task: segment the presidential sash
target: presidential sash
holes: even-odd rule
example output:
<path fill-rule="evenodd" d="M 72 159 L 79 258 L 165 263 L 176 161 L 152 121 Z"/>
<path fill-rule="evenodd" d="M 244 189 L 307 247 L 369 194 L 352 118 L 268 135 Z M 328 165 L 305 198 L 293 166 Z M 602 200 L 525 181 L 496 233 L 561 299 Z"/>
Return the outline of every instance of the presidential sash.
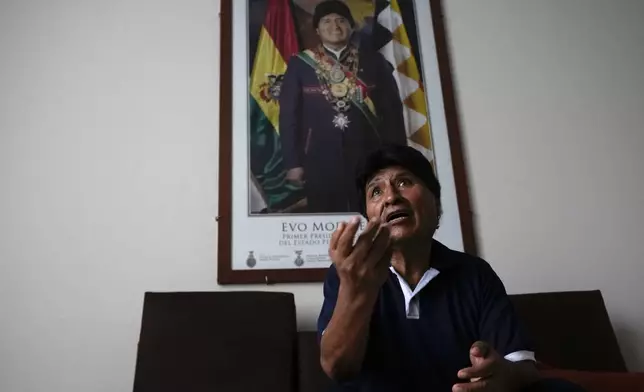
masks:
<path fill-rule="evenodd" d="M 377 134 L 379 121 L 377 117 L 374 105 L 371 99 L 367 94 L 367 85 L 357 75 L 357 71 L 351 72 L 343 70 L 339 65 L 330 67 L 331 69 L 325 69 L 316 58 L 315 54 L 310 50 L 306 50 L 297 54 L 298 57 L 308 65 L 314 69 L 323 87 L 323 93 L 327 99 L 332 105 L 337 113 L 333 120 L 334 125 L 343 130 L 348 126 L 349 121 L 344 112 L 350 108 L 349 102 L 354 106 L 360 110 Z"/>

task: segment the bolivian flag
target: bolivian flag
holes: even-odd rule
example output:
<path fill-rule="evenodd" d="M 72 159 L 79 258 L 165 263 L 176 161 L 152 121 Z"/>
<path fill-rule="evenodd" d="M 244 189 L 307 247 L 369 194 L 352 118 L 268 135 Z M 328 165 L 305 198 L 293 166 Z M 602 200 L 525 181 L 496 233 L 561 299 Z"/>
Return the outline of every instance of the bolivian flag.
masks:
<path fill-rule="evenodd" d="M 282 79 L 286 69 L 288 59 L 298 52 L 298 42 L 289 0 L 268 0 L 264 23 L 261 28 L 250 79 L 250 162 L 252 179 L 262 196 L 269 211 L 278 211 L 293 205 L 303 197 L 302 189 L 285 181 L 286 171 L 284 167 L 279 136 L 279 91 Z"/>

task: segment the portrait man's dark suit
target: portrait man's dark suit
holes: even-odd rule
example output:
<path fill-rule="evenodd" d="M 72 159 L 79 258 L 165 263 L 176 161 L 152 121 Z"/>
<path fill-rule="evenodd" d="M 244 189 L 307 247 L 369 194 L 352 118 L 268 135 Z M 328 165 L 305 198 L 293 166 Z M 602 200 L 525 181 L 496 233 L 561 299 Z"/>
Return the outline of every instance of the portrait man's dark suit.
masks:
<path fill-rule="evenodd" d="M 302 52 L 290 58 L 281 87 L 279 125 L 285 165 L 290 174 L 289 179 L 304 182 L 308 206 L 306 212 L 317 213 L 353 212 L 358 211 L 358 199 L 353 182 L 358 163 L 368 154 L 384 144 L 407 144 L 402 104 L 392 67 L 381 54 L 369 48 L 359 48 L 350 43 L 354 23 L 347 7 L 336 1 L 326 1 L 317 6 L 313 22 L 323 43 L 316 48 Z"/>

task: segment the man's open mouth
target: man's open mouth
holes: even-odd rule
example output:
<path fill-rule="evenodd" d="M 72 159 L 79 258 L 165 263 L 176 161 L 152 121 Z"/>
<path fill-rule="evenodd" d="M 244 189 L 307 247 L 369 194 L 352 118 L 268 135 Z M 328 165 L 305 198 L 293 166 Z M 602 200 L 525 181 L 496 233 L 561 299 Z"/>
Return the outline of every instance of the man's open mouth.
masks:
<path fill-rule="evenodd" d="M 411 215 L 410 211 L 406 210 L 396 210 L 398 211 L 393 211 L 387 214 L 385 218 L 385 222 L 388 224 L 395 224 L 403 221 L 409 218 Z"/>

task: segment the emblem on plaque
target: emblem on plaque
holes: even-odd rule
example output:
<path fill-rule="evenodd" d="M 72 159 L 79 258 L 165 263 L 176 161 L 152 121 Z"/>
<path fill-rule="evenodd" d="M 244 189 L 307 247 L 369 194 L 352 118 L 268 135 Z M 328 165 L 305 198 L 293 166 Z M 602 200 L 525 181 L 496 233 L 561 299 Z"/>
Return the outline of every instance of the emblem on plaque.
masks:
<path fill-rule="evenodd" d="M 299 267 L 300 267 L 304 264 L 304 260 L 301 256 L 302 252 L 301 250 L 297 250 L 296 252 L 295 250 L 296 256 L 296 257 L 294 261 L 294 264 Z"/>
<path fill-rule="evenodd" d="M 254 255 L 254 251 L 249 251 L 249 253 L 246 263 L 249 268 L 251 268 L 255 267 L 257 263 L 256 259 Z"/>

